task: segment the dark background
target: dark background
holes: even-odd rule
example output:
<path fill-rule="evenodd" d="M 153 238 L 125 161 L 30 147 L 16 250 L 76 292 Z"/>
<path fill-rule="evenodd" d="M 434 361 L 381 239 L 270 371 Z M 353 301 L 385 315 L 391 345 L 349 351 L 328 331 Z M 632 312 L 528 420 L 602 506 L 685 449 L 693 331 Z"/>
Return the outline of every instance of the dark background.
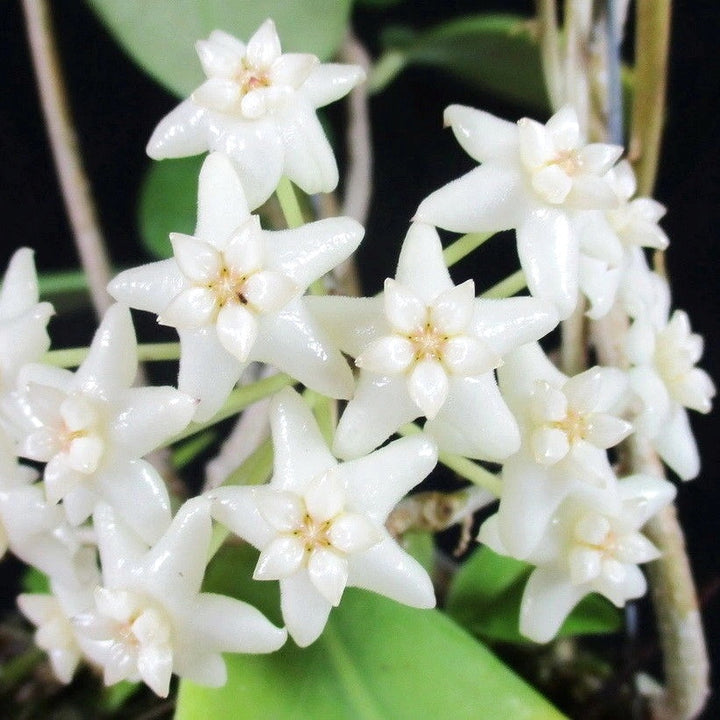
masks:
<path fill-rule="evenodd" d="M 715 66 L 720 34 L 720 8 L 712 0 L 675 2 L 666 132 L 656 196 L 669 209 L 663 225 L 673 242 L 666 256 L 676 305 L 689 311 L 693 328 L 707 337 L 703 366 L 719 380 L 718 292 L 720 203 L 720 79 Z M 57 35 L 80 142 L 114 263 L 121 267 L 145 261 L 136 226 L 136 201 L 142 174 L 150 163 L 143 150 L 154 124 L 177 102 L 129 61 L 82 2 L 68 0 L 54 5 Z M 455 101 L 481 107 L 515 121 L 523 110 L 481 95 L 440 71 L 413 68 L 403 73 L 387 91 L 371 100 L 375 153 L 375 197 L 359 259 L 367 293 L 378 290 L 384 277 L 392 274 L 399 247 L 418 202 L 431 191 L 474 166 L 447 131 L 442 132 L 442 109 Z M 0 105 L 1 269 L 15 248 L 24 244 L 36 248 L 39 270 L 66 269 L 78 264 L 57 186 L 29 60 L 19 2 L 5 2 L 0 9 L 0 64 L 3 90 Z M 720 439 L 717 413 L 709 417 L 692 416 L 702 453 L 704 470 L 700 479 L 679 488 L 678 504 L 693 561 L 714 665 L 720 668 L 720 567 L 718 531 L 720 524 Z M 530 2 L 464 2 L 407 0 L 389 11 L 362 7 L 355 11 L 355 29 L 374 55 L 378 54 L 380 29 L 389 22 L 406 23 L 419 28 L 449 17 L 485 10 L 533 12 Z M 517 268 L 514 252 L 493 241 L 460 270 L 499 279 Z M 92 317 L 85 311 L 54 320 L 50 330 L 56 347 L 88 343 L 93 332 Z M 704 718 L 720 717 L 720 703 L 714 699 Z M 9 599 L 15 592 L 10 580 L 6 580 L 0 594 Z M 650 625 L 648 604 L 640 605 L 642 623 Z M 343 108 L 334 108 L 330 119 L 341 123 Z"/>

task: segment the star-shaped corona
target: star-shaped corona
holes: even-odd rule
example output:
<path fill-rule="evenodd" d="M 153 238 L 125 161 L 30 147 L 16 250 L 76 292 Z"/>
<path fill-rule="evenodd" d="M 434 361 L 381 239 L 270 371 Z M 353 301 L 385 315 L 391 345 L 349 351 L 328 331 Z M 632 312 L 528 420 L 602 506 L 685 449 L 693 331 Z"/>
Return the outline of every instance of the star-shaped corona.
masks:
<path fill-rule="evenodd" d="M 220 595 L 200 592 L 206 565 L 212 530 L 209 501 L 201 497 L 185 502 L 170 526 L 150 549 L 120 520 L 110 506 L 100 503 L 94 514 L 102 568 L 102 584 L 95 587 L 92 604 L 72 617 L 81 649 L 91 661 L 103 668 L 105 682 L 109 685 L 123 680 L 144 681 L 158 696 L 167 696 L 172 673 L 202 685 L 221 686 L 226 682 L 226 669 L 221 652 L 272 653 L 284 644 L 288 633 L 271 624 L 259 611 L 244 602 Z"/>
<path fill-rule="evenodd" d="M 339 605 L 345 586 L 366 588 L 413 607 L 429 608 L 435 605 L 433 586 L 425 570 L 395 542 L 383 525 L 392 507 L 430 472 L 437 462 L 437 450 L 430 438 L 419 436 L 401 439 L 365 457 L 339 464 L 330 452 L 308 407 L 294 390 L 285 389 L 274 398 L 271 411 L 271 424 L 274 449 L 274 473 L 269 485 L 258 487 L 228 487 L 212 490 L 213 516 L 242 538 L 262 551 L 253 577 L 260 580 L 280 580 L 282 614 L 290 634 L 299 646 L 309 645 L 320 636 L 333 606 Z"/>
<path fill-rule="evenodd" d="M 227 158 L 212 153 L 202 166 L 199 183 L 198 223 L 194 236 L 172 234 L 174 258 L 122 272 L 109 284 L 110 294 L 132 307 L 156 313 L 160 322 L 177 328 L 181 345 L 179 389 L 197 399 L 196 421 L 208 420 L 221 406 L 251 360 L 267 362 L 323 394 L 344 398 L 351 397 L 353 385 L 352 373 L 337 347 L 307 312 L 302 296 L 310 284 L 347 258 L 358 247 L 365 230 L 351 218 L 329 218 L 291 230 L 270 232 L 262 230 L 257 217 L 249 213 L 239 178 Z"/>
<path fill-rule="evenodd" d="M 376 447 L 405 424 L 421 416 L 428 418 L 424 429 L 436 439 L 441 450 L 498 462 L 517 451 L 520 441 L 517 424 L 499 393 L 493 370 L 501 364 L 503 356 L 514 347 L 543 336 L 557 324 L 557 314 L 550 302 L 528 297 L 497 300 L 475 298 L 472 280 L 455 287 L 444 261 L 439 236 L 433 227 L 417 222 L 410 228 L 402 248 L 395 279 L 386 280 L 384 294 L 374 298 L 311 298 L 310 309 L 342 349 L 354 358 L 361 371 L 357 388 L 338 425 L 333 451 L 341 458 L 359 457 Z"/>
<path fill-rule="evenodd" d="M 109 309 L 95 335 L 87 357 L 75 373 L 49 365 L 33 364 L 23 366 L 18 381 L 18 390 L 7 399 L 5 406 L 20 456 L 46 463 L 43 474 L 45 495 L 52 504 L 61 501 L 69 522 L 77 526 L 89 517 L 100 499 L 113 505 L 126 522 L 148 542 L 157 539 L 170 522 L 170 504 L 165 483 L 156 471 L 143 457 L 186 427 L 193 415 L 195 403 L 191 397 L 171 387 L 131 387 L 137 372 L 137 345 L 129 309 L 117 303 Z"/>
<path fill-rule="evenodd" d="M 420 204 L 414 219 L 457 232 L 491 232 L 515 228 L 519 256 L 531 294 L 554 302 L 561 319 L 567 317 L 577 305 L 579 275 L 580 235 L 573 222 L 577 214 L 587 210 L 618 207 L 619 199 L 604 176 L 623 152 L 621 147 L 599 143 L 586 144 L 583 140 L 575 111 L 569 106 L 561 109 L 544 125 L 525 117 L 515 125 L 473 108 L 454 105 L 445 110 L 445 123 L 451 126 L 460 144 L 481 166 L 434 192 Z"/>
<path fill-rule="evenodd" d="M 272 20 L 266 20 L 246 45 L 224 32 L 216 30 L 196 45 L 199 58 L 208 79 L 158 124 L 147 146 L 147 153 L 154 159 L 182 157 L 208 151 L 220 152 L 230 158 L 239 174 L 251 209 L 258 207 L 274 192 L 282 176 L 286 176 L 309 194 L 333 191 L 338 183 L 338 172 L 334 154 L 316 114 L 316 109 L 340 99 L 365 78 L 365 73 L 360 66 L 337 64 L 321 64 L 313 54 L 282 53 L 279 38 Z"/>

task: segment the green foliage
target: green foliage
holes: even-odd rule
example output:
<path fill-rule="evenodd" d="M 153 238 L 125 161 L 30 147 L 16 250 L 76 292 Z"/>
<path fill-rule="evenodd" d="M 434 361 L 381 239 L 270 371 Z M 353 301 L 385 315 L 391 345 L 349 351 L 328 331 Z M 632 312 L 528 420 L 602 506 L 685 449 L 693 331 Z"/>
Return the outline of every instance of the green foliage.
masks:
<path fill-rule="evenodd" d="M 526 581 L 532 569 L 530 565 L 512 558 L 498 555 L 484 545 L 476 550 L 455 576 L 447 600 L 447 613 L 461 625 L 475 635 L 485 640 L 524 643 L 531 642 L 519 634 L 518 625 L 521 599 Z M 562 626 L 558 636 L 598 634 L 615 632 L 621 628 L 620 612 L 604 597 L 593 594 L 581 601 Z"/>
<path fill-rule="evenodd" d="M 193 234 L 196 222 L 198 180 L 200 169 L 205 155 L 172 160 L 154 162 L 149 168 L 142 183 L 138 213 L 140 233 L 146 249 L 154 258 L 164 259 L 172 256 L 172 249 L 169 237 L 170 232 Z"/>
<path fill-rule="evenodd" d="M 408 553 L 423 566 L 426 571 L 431 575 L 435 562 L 435 547 L 433 534 L 427 531 L 417 530 L 407 532 L 403 535 L 401 543 L 404 550 Z"/>
<path fill-rule="evenodd" d="M 305 718 L 316 720 L 421 720 L 448 717 L 458 718 L 505 717 L 515 720 L 558 719 L 563 716 L 508 669 L 504 664 L 440 612 L 411 609 L 365 591 L 348 589 L 339 608 L 333 610 L 328 626 L 320 639 L 308 648 L 300 649 L 290 640 L 282 650 L 270 655 L 227 655 L 229 681 L 222 689 L 201 688 L 183 680 L 181 684 L 175 720 L 211 717 L 217 720 L 239 720 L 263 717 L 279 720 Z M 258 554 L 246 547 L 223 548 L 211 564 L 204 588 L 228 593 L 257 605 L 275 622 L 279 622 L 277 583 L 248 582 Z"/>
<path fill-rule="evenodd" d="M 331 57 L 339 45 L 347 29 L 351 0 L 265 0 L 261 3 L 249 0 L 88 0 L 90 6 L 118 42 L 137 64 L 167 89 L 179 96 L 186 96 L 203 81 L 203 74 L 194 50 L 194 44 L 215 29 L 221 29 L 246 42 L 267 17 L 274 18 L 285 51 L 311 52 L 323 59 Z"/>
<path fill-rule="evenodd" d="M 45 574 L 33 567 L 29 567 L 24 574 L 22 580 L 22 589 L 24 593 L 45 594 L 50 594 L 50 587 L 48 578 Z"/>
<path fill-rule="evenodd" d="M 378 63 L 379 68 L 371 79 L 373 89 L 379 90 L 391 81 L 402 68 L 413 64 L 440 67 L 482 91 L 490 93 L 534 111 L 546 112 L 549 106 L 544 86 L 539 48 L 532 31 L 532 24 L 527 18 L 515 15 L 480 14 L 446 22 L 428 30 L 416 33 L 404 28 L 386 32 L 384 38 L 385 54 Z"/>

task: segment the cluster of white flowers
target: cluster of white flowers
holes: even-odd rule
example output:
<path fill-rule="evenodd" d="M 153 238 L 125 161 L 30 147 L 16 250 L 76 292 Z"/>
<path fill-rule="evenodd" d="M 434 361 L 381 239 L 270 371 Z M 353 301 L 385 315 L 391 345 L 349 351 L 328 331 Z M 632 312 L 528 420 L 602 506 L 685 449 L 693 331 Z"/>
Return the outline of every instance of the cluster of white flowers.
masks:
<path fill-rule="evenodd" d="M 81 657 L 102 668 L 106 683 L 141 679 L 160 695 L 167 695 L 172 673 L 212 686 L 226 682 L 222 652 L 273 652 L 290 636 L 302 647 L 317 639 L 347 585 L 372 590 L 414 607 L 434 606 L 433 586 L 425 570 L 392 539 L 384 525 L 393 506 L 432 471 L 441 452 L 502 464 L 500 509 L 481 528 L 480 539 L 495 550 L 535 564 L 522 605 L 521 632 L 541 642 L 552 638 L 573 606 L 587 593 L 600 592 L 618 605 L 646 591 L 639 565 L 658 554 L 639 530 L 675 494 L 673 485 L 644 475 L 618 479 L 606 452 L 634 432 L 641 433 L 684 480 L 695 476 L 700 467 L 685 408 L 708 412 L 714 389 L 709 377 L 696 367 L 703 345 L 680 310 L 669 316 L 668 284 L 646 264 L 641 247 L 665 248 L 668 239 L 657 225 L 664 208 L 649 198 L 635 198 L 634 174 L 616 146 L 584 143 L 573 109 L 565 107 L 544 126 L 526 118 L 515 125 L 471 108 L 452 106 L 445 114 L 462 146 L 483 165 L 422 201 L 402 247 L 395 277 L 386 280 L 383 294 L 368 299 L 305 295 L 308 287 L 354 253 L 364 229 L 350 218 L 333 218 L 274 232 L 263 230 L 255 210 L 286 176 L 309 193 L 335 189 L 338 169 L 314 109 L 345 95 L 364 75 L 355 66 L 321 65 L 313 55 L 282 54 L 273 23 L 268 19 L 246 45 L 218 30 L 196 46 L 208 80 L 158 125 L 147 148 L 151 157 L 176 157 L 211 150 L 200 172 L 196 234 L 172 234 L 173 258 L 122 272 L 108 288 L 115 298 L 76 373 L 44 363 L 51 306 L 40 302 L 31 251 L 19 249 L 5 274 L 0 305 L 0 544 L 49 576 L 52 595 L 22 595 L 18 601 L 61 680 L 69 682 Z M 294 389 L 281 390 L 270 407 L 275 472 L 266 486 L 218 488 L 184 503 L 173 517 L 165 481 L 145 457 L 196 421 L 208 421 L 219 411 L 251 361 L 266 362 L 321 395 L 348 400 L 329 450 L 309 407 Z M 624 341 L 630 370 L 596 367 L 569 379 L 553 366 L 537 342 L 574 311 L 580 290 L 590 299 L 592 319 L 620 303 L 633 322 Z M 518 250 L 532 296 L 503 299 L 476 298 L 474 280 L 453 284 L 436 227 L 463 232 L 517 230 Z M 200 591 L 208 559 L 213 519 L 262 551 L 253 578 L 279 581 L 285 630 L 274 627 L 257 609 L 237 600 Z M 129 307 L 151 312 L 180 334 L 179 387 L 135 387 L 137 348 Z M 422 433 L 378 447 L 416 418 L 426 418 Z M 18 462 L 18 456 L 45 464 L 41 475 Z M 354 358 L 358 380 L 342 353 Z"/>

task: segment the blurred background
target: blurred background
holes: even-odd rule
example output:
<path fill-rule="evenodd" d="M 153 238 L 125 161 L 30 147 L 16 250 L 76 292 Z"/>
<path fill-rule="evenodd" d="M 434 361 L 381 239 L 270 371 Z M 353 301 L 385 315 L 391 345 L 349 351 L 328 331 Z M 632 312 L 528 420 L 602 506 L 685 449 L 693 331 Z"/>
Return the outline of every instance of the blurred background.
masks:
<path fill-rule="evenodd" d="M 663 226 L 672 240 L 667 262 L 674 293 L 674 306 L 688 310 L 693 328 L 707 338 L 703 367 L 720 381 L 720 327 L 718 323 L 720 284 L 720 75 L 716 69 L 720 26 L 720 6 L 712 0 L 676 1 L 673 15 L 667 121 L 655 197 L 669 208 Z M 69 0 L 53 5 L 58 44 L 80 143 L 114 266 L 121 268 L 151 260 L 138 229 L 138 202 L 144 177 L 151 163 L 143 148 L 155 124 L 178 102 L 128 58 L 84 2 Z M 427 194 L 475 165 L 462 151 L 448 130 L 442 130 L 442 111 L 451 102 L 484 108 L 512 121 L 532 112 L 540 120 L 547 118 L 542 107 L 529 108 L 485 91 L 476 83 L 435 65 L 410 66 L 370 100 L 374 152 L 373 197 L 365 240 L 358 254 L 365 293 L 376 293 L 385 277 L 393 273 L 399 247 L 417 205 Z M 0 62 L 3 90 L 0 102 L 0 190 L 1 224 L 0 268 L 18 245 L 34 246 L 39 271 L 62 271 L 79 265 L 57 184 L 38 101 L 19 2 L 4 2 L 0 8 Z M 720 666 L 720 423 L 717 412 L 709 417 L 691 415 L 704 462 L 701 478 L 679 488 L 678 505 L 692 559 L 714 665 Z M 358 0 L 352 12 L 353 29 L 374 59 L 382 53 L 391 27 L 420 31 L 443 21 L 477 12 L 533 13 L 533 3 L 445 0 Z M 482 289 L 518 268 L 512 243 L 496 238 L 454 271 L 456 279 L 472 274 Z M 77 297 L 50 325 L 55 347 L 86 345 L 94 330 L 92 314 Z M 637 610 L 642 633 L 633 642 L 645 668 L 659 673 L 659 652 L 652 635 L 651 607 L 643 601 Z M 347 109 L 338 102 L 326 115 L 341 164 L 344 154 L 342 129 Z M 12 611 L 18 567 L 6 560 L 0 593 L 6 613 Z M 720 700 L 712 699 L 704 718 L 720 718 Z M 138 331 L 148 339 L 158 339 L 150 321 Z M 627 42 L 626 59 L 632 60 L 632 49 Z"/>

